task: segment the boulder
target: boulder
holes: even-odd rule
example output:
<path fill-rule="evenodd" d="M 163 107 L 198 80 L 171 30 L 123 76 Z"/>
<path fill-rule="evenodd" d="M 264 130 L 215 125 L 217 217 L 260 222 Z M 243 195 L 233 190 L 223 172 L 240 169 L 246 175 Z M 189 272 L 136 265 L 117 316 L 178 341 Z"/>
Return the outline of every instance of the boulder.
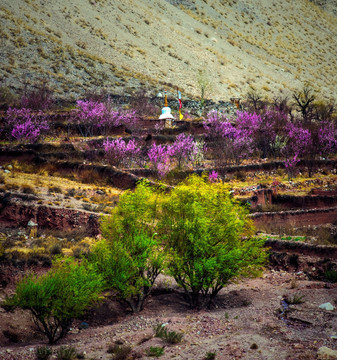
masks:
<path fill-rule="evenodd" d="M 324 310 L 331 311 L 335 309 L 333 305 L 329 302 L 322 304 L 319 306 L 319 308 Z"/>
<path fill-rule="evenodd" d="M 333 350 L 327 347 L 323 346 L 318 349 L 317 355 L 317 359 L 320 360 L 330 360 L 337 359 L 337 351 L 335 350 Z"/>

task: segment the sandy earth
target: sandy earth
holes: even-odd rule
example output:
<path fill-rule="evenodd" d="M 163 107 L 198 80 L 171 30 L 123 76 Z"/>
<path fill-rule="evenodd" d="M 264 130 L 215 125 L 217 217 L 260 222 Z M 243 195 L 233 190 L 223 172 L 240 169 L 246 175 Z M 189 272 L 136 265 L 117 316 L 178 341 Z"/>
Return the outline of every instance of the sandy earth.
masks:
<path fill-rule="evenodd" d="M 57 348 L 61 345 L 73 346 L 85 355 L 85 359 L 112 359 L 112 355 L 106 351 L 115 341 L 132 346 L 132 358 L 150 359 L 145 352 L 152 346 L 165 346 L 165 352 L 160 359 L 205 359 L 207 352 L 216 352 L 216 359 L 277 360 L 316 359 L 318 349 L 323 346 L 337 350 L 337 340 L 333 338 L 337 333 L 337 308 L 332 311 L 321 310 L 318 305 L 329 302 L 337 306 L 337 284 L 309 281 L 303 273 L 294 274 L 281 271 L 267 270 L 262 278 L 246 280 L 237 284 L 231 284 L 219 294 L 215 310 L 191 311 L 183 300 L 180 290 L 175 287 L 169 278 L 162 278 L 158 281 L 156 290 L 141 313 L 132 316 L 119 302 L 108 301 L 82 319 L 76 321 L 70 334 L 58 343 Z M 0 360 L 15 360 L 34 359 L 36 346 L 46 345 L 46 340 L 34 331 L 28 314 L 22 311 L 7 313 L 1 308 L 0 313 Z M 176 345 L 168 345 L 161 339 L 153 337 L 153 326 L 165 323 L 168 329 L 185 333 L 182 342 Z M 304 304 L 290 305 L 287 314 L 281 314 L 283 297 L 293 298 L 294 294 L 304 295 Z M 3 334 L 3 330 L 10 330 L 18 335 L 17 343 L 10 342 Z M 90 328 L 78 331 L 78 326 L 83 319 L 88 322 Z M 5 290 L 1 290 L 0 301 L 4 298 Z M 11 291 L 13 286 L 7 286 L 6 291 Z"/>

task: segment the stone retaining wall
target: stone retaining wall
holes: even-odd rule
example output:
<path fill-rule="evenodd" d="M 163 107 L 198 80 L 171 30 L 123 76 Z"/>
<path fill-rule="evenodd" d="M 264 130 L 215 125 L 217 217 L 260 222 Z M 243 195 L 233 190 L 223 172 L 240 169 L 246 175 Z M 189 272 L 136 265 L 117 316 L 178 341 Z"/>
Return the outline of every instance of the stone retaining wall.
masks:
<path fill-rule="evenodd" d="M 319 209 L 301 210 L 296 210 L 276 212 L 255 213 L 250 215 L 254 221 L 254 222 L 258 229 L 260 224 L 261 227 L 269 224 L 272 226 L 283 227 L 290 226 L 295 227 L 299 227 L 313 225 L 318 225 L 331 223 L 333 224 L 337 222 L 337 207 L 330 208 Z"/>
<path fill-rule="evenodd" d="M 10 202 L 0 209 L 0 225 L 4 227 L 22 227 L 26 228 L 29 221 L 31 220 L 38 225 L 38 228 L 67 231 L 74 230 L 82 230 L 88 233 L 89 236 L 95 236 L 100 233 L 99 226 L 99 215 L 91 212 L 47 206 L 37 205 L 27 205 Z"/>

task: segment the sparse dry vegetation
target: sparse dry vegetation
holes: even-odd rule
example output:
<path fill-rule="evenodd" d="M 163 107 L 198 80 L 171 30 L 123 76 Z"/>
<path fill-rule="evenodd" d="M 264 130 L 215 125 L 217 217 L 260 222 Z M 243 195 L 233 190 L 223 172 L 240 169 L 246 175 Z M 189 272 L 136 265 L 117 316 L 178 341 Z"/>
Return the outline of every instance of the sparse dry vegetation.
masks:
<path fill-rule="evenodd" d="M 289 91 L 314 78 L 318 86 L 330 97 L 334 97 L 336 73 L 336 47 L 333 42 L 336 37 L 336 18 L 334 6 L 329 1 L 323 8 L 310 1 L 272 3 L 262 2 L 256 7 L 249 1 L 243 9 L 237 2 L 205 2 L 198 0 L 188 5 L 176 2 L 168 8 L 162 0 L 152 8 L 144 7 L 141 3 L 131 2 L 122 6 L 112 4 L 111 10 L 105 2 L 97 2 L 98 7 L 89 2 L 80 8 L 75 3 L 67 6 L 55 5 L 49 9 L 27 0 L 24 14 L 19 13 L 18 8 L 6 0 L 1 7 L 2 18 L 10 32 L 3 33 L 2 40 L 18 51 L 15 65 L 8 66 L 8 60 L 12 55 L 12 49 L 5 50 L 0 57 L 6 79 L 11 81 L 17 90 L 22 86 L 16 79 L 21 78 L 24 63 L 26 72 L 35 77 L 34 63 L 40 63 L 39 72 L 48 76 L 56 82 L 58 88 L 77 96 L 87 87 L 108 86 L 112 83 L 117 84 L 119 92 L 128 87 L 151 86 L 160 87 L 161 75 L 170 76 L 169 81 L 183 89 L 184 93 L 193 96 L 197 95 L 197 90 L 182 78 L 193 78 L 201 63 L 207 62 L 214 79 L 213 98 L 218 99 L 246 93 L 249 87 L 248 83 L 236 81 L 261 72 L 262 77 L 256 77 L 257 88 L 267 87 L 264 91 L 272 98 L 277 84 L 282 84 Z M 49 72 L 50 63 L 57 52 L 62 60 L 58 67 L 53 64 L 53 71 Z M 164 25 L 158 20 L 164 17 L 170 20 L 170 11 L 175 24 Z M 224 75 L 217 77 L 219 66 L 226 66 Z M 224 88 L 223 82 L 237 83 L 236 87 Z M 168 61 L 161 61 L 162 51 L 170 57 Z M 89 59 L 94 63 L 95 70 L 88 67 Z M 34 61 L 27 64 L 24 54 Z M 289 14 L 289 6 L 293 9 L 296 16 Z M 270 80 L 270 85 L 263 82 L 267 76 Z M 247 68 L 246 64 L 255 64 L 252 69 Z M 168 67 L 180 70 L 167 72 Z M 132 13 L 127 11 L 128 6 L 132 7 Z M 152 61 L 156 67 L 147 65 Z"/>

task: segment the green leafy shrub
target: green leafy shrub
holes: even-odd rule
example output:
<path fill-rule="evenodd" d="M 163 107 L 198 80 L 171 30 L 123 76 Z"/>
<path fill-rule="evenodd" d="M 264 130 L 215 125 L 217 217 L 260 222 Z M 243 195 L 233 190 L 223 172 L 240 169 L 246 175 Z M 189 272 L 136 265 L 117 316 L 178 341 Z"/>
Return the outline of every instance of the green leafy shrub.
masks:
<path fill-rule="evenodd" d="M 48 360 L 52 354 L 52 351 L 50 347 L 45 346 L 41 346 L 36 348 L 36 353 L 35 351 L 36 359 L 39 360 Z"/>
<path fill-rule="evenodd" d="M 170 194 L 166 195 L 162 203 L 162 209 L 157 227 L 165 245 L 166 251 L 169 257 L 168 269 L 178 284 L 183 288 L 191 308 L 200 308 L 206 305 L 210 306 L 218 293 L 227 283 L 230 279 L 257 275 L 266 259 L 266 252 L 263 248 L 263 240 L 250 237 L 254 231 L 252 221 L 247 217 L 249 211 L 229 196 L 228 188 L 222 183 L 208 183 L 206 176 L 200 177 L 193 175 L 184 182 L 173 189 Z"/>
<path fill-rule="evenodd" d="M 50 344 L 54 344 L 67 334 L 74 318 L 79 317 L 91 305 L 98 300 L 102 287 L 102 280 L 99 274 L 94 271 L 93 266 L 84 262 L 80 264 L 72 259 L 69 258 L 63 261 L 59 260 L 54 263 L 52 269 L 47 273 L 39 277 L 32 275 L 27 276 L 20 281 L 17 285 L 15 294 L 11 297 L 7 297 L 4 304 L 7 309 L 13 309 L 16 307 L 29 310 L 32 314 L 33 320 L 39 331 L 46 335 Z"/>
<path fill-rule="evenodd" d="M 57 350 L 56 359 L 59 360 L 75 360 L 77 357 L 77 352 L 75 348 L 73 347 L 68 347 L 62 346 Z"/>
<path fill-rule="evenodd" d="M 102 222 L 102 233 L 106 240 L 101 241 L 92 250 L 90 257 L 91 261 L 96 265 L 98 270 L 104 277 L 107 288 L 111 288 L 117 291 L 119 297 L 128 303 L 133 312 L 139 312 L 143 307 L 144 301 L 150 294 L 155 280 L 163 268 L 164 255 L 160 248 L 160 245 L 155 238 L 155 234 L 153 226 L 155 219 L 157 197 L 154 191 L 148 184 L 143 182 L 139 184 L 134 192 L 130 191 L 125 192 L 121 197 L 120 202 L 114 210 L 111 217 L 106 217 Z"/>
<path fill-rule="evenodd" d="M 162 324 L 158 324 L 154 329 L 155 335 L 155 337 L 158 337 L 164 340 L 168 343 L 171 344 L 175 344 L 180 343 L 183 337 L 183 333 L 181 333 L 173 331 L 169 331 L 167 328 L 167 327 Z"/>
<path fill-rule="evenodd" d="M 325 272 L 325 279 L 330 282 L 332 283 L 336 283 L 337 281 L 337 271 L 331 270 L 329 270 Z M 1 251 L 0 249 L 0 253 L 1 255 Z"/>
<path fill-rule="evenodd" d="M 216 357 L 216 352 L 207 352 L 205 358 L 205 360 L 214 360 Z"/>
<path fill-rule="evenodd" d="M 164 354 L 164 348 L 162 347 L 151 347 L 146 350 L 146 355 L 150 356 L 151 357 L 159 357 Z"/>

